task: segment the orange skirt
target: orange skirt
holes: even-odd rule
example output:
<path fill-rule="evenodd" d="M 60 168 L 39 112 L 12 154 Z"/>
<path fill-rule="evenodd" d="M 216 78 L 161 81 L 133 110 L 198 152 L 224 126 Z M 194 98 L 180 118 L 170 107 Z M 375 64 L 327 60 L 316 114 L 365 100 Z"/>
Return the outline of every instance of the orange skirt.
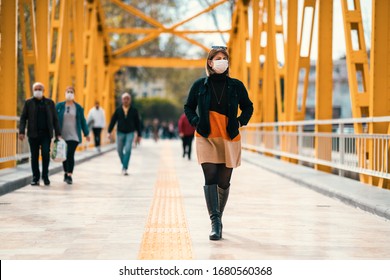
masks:
<path fill-rule="evenodd" d="M 195 137 L 197 156 L 199 164 L 206 163 L 214 163 L 219 164 L 224 163 L 226 167 L 233 168 L 240 166 L 241 162 L 241 138 L 239 134 L 233 139 L 230 138 L 226 130 L 228 119 L 225 115 L 212 111 L 211 110 L 209 115 L 210 119 L 210 126 L 211 128 L 210 135 L 206 138 L 195 132 Z"/>

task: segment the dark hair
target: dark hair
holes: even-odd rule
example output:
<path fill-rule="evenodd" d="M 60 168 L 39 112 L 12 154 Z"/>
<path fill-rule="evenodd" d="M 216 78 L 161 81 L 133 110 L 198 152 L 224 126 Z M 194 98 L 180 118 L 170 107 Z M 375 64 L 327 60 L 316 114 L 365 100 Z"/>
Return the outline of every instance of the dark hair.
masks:
<path fill-rule="evenodd" d="M 65 92 L 69 91 L 67 90 L 72 90 L 75 95 L 75 88 L 72 86 L 67 86 Z"/>
<path fill-rule="evenodd" d="M 207 57 L 206 66 L 206 75 L 209 76 L 216 73 L 209 65 L 208 62 L 214 58 L 216 54 L 221 52 L 222 53 L 226 55 L 228 60 L 229 60 L 229 55 L 226 48 L 222 47 L 218 48 L 212 48 L 209 53 Z M 229 74 L 229 66 L 225 72 L 228 77 Z"/>

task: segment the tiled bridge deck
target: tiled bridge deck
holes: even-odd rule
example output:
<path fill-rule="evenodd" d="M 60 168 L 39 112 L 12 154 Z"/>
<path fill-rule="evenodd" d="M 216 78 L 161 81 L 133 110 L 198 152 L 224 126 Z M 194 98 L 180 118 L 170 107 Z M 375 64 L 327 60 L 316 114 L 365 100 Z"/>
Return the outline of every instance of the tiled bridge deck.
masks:
<path fill-rule="evenodd" d="M 211 242 L 208 238 L 210 224 L 203 195 L 203 174 L 195 159 L 191 161 L 181 158 L 181 144 L 178 140 L 153 142 L 145 139 L 133 152 L 128 176 L 121 175 L 121 168 L 116 152 L 111 150 L 76 165 L 73 185 L 64 184 L 62 171 L 51 175 L 51 187 L 33 187 L 28 185 L 0 197 L 0 259 L 110 259 L 121 260 L 152 259 L 246 259 L 390 259 L 390 191 L 367 186 L 351 180 L 278 161 L 244 151 L 242 166 L 234 170 L 230 196 L 223 218 L 224 223 L 223 240 Z M 15 180 L 22 172 L 15 169 L 14 174 L 1 172 L 0 181 Z"/>

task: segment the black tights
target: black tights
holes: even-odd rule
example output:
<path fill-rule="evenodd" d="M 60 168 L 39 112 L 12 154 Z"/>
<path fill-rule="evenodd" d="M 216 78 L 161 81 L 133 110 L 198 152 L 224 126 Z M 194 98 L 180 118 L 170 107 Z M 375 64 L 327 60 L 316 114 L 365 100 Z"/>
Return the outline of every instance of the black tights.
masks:
<path fill-rule="evenodd" d="M 229 188 L 230 184 L 231 175 L 232 175 L 233 168 L 229 168 L 225 166 L 225 164 L 203 163 L 201 165 L 202 167 L 205 179 L 205 185 L 208 185 L 217 184 L 220 188 L 225 189 Z"/>

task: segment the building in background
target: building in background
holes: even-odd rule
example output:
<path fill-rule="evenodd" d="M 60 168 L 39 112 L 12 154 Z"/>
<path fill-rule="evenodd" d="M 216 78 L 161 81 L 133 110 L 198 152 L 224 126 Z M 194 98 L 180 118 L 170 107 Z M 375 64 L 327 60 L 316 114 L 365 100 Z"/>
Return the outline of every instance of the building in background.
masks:
<path fill-rule="evenodd" d="M 347 68 L 345 59 L 333 60 L 333 102 L 332 100 L 333 108 L 333 119 L 342 118 L 351 118 L 352 116 L 351 102 L 349 89 Z M 307 100 L 306 107 L 306 120 L 314 119 L 315 113 L 315 96 L 316 66 L 314 61 L 310 67 L 309 80 Z M 300 79 L 299 84 L 303 86 L 303 75 Z M 298 97 L 299 95 L 299 91 L 302 87 L 298 86 Z"/>

